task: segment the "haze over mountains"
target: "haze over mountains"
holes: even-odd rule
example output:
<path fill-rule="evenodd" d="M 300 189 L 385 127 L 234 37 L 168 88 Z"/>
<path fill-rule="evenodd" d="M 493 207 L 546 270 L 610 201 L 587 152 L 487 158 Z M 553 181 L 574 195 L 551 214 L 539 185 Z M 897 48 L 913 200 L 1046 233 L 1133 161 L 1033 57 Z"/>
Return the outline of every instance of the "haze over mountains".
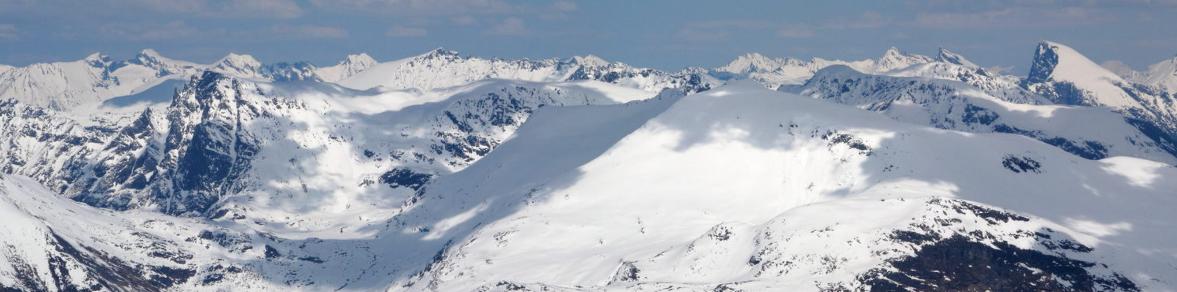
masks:
<path fill-rule="evenodd" d="M 1174 231 L 1177 181 L 1177 59 L 1163 61 L 1143 71 L 1097 63 L 1064 44 L 1045 41 L 1034 46 L 1028 77 L 992 71 L 944 48 L 931 57 L 889 48 L 879 58 L 855 61 L 779 58 L 750 53 L 717 68 L 688 68 L 674 72 L 636 67 L 591 56 L 538 60 L 470 57 L 442 49 L 383 63 L 365 54 L 348 55 L 335 66 L 319 67 L 303 62 L 264 64 L 247 55 L 232 54 L 210 65 L 174 60 L 147 49 L 129 60 L 113 60 L 98 53 L 77 61 L 0 68 L 0 195 L 0 289 L 33 290 L 479 290 L 745 290 L 928 289 L 1157 291 L 1177 289 L 1177 235 Z"/>

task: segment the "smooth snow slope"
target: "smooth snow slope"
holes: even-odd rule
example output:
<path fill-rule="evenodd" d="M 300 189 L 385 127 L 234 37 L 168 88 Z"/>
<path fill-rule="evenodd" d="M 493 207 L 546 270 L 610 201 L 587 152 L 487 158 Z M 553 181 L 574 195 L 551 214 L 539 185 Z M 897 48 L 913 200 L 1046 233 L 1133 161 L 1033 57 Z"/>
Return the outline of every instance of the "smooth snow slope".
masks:
<path fill-rule="evenodd" d="M 915 255 L 929 242 L 948 241 L 956 235 L 990 246 L 1037 251 L 1106 264 L 1081 270 L 1113 287 L 1125 279 L 1146 290 L 1170 290 L 1177 281 L 1175 233 L 1169 232 L 1177 171 L 1161 163 L 1120 157 L 1090 162 L 1040 142 L 1014 135 L 961 133 L 899 123 L 877 115 L 793 95 L 770 92 L 757 85 L 739 83 L 680 99 L 635 130 L 594 121 L 613 114 L 619 122 L 643 118 L 605 109 L 569 108 L 538 114 L 510 142 L 466 170 L 438 180 L 404 214 L 394 218 L 407 234 L 417 232 L 424 241 L 448 242 L 446 251 L 420 275 L 399 283 L 397 289 L 471 290 L 480 287 L 521 287 L 588 290 L 686 287 L 700 290 L 728 286 L 754 289 L 813 289 L 824 285 L 854 288 L 871 283 L 868 274 L 900 273 L 883 262 Z M 929 241 L 898 240 L 895 232 L 912 230 Z M 581 153 L 570 157 L 551 157 L 548 153 Z M 1084 248 L 1059 249 L 1077 243 Z M 1012 214 L 989 206 L 1008 207 Z M 602 110 L 589 116 L 579 111 Z"/>

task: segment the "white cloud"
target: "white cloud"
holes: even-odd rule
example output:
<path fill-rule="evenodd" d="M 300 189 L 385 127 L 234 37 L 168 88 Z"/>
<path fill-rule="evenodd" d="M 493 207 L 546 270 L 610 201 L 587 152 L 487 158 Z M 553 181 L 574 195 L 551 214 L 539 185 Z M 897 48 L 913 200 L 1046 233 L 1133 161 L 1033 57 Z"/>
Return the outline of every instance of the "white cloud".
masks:
<path fill-rule="evenodd" d="M 493 26 L 487 33 L 493 35 L 516 36 L 520 36 L 528 34 L 529 32 L 522 19 L 515 17 L 510 17 L 505 19 L 501 22 Z"/>
<path fill-rule="evenodd" d="M 400 25 L 395 25 L 386 32 L 385 35 L 391 37 L 419 37 L 424 36 L 428 34 L 427 30 L 422 28 L 412 27 L 408 27 Z"/>

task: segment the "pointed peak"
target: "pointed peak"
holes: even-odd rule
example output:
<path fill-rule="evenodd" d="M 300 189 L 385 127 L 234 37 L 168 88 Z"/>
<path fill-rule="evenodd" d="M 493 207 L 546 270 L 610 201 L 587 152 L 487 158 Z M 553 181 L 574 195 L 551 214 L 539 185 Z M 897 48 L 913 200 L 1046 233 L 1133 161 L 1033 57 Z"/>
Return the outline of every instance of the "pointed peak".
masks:
<path fill-rule="evenodd" d="M 1056 102 L 1067 104 L 1094 105 L 1100 105 L 1118 108 L 1142 106 L 1123 88 L 1125 82 L 1124 78 L 1097 64 L 1071 47 L 1056 42 L 1042 41 L 1038 46 L 1028 76 L 1022 82 L 1029 84 L 1052 82 L 1068 83 L 1080 90 L 1076 93 L 1054 96 Z"/>
<path fill-rule="evenodd" d="M 889 47 L 884 53 L 876 62 L 876 71 L 883 72 L 905 68 L 917 64 L 929 63 L 936 60 L 926 56 L 906 53 L 895 47 Z"/>
<path fill-rule="evenodd" d="M 1052 74 L 1059 61 L 1059 57 L 1057 53 L 1058 46 L 1051 42 L 1043 40 L 1038 43 L 1032 62 L 1031 67 L 1026 79 L 1027 83 L 1037 83 L 1049 81 Z"/>
<path fill-rule="evenodd" d="M 949 50 L 945 48 L 939 48 L 938 57 L 939 61 L 944 62 L 950 63 L 973 68 L 978 67 L 976 64 L 970 61 L 963 56 L 959 54 Z"/>
<path fill-rule="evenodd" d="M 916 54 L 911 54 L 893 46 L 886 49 L 880 58 L 880 60 L 891 59 L 931 59 L 925 56 Z"/>

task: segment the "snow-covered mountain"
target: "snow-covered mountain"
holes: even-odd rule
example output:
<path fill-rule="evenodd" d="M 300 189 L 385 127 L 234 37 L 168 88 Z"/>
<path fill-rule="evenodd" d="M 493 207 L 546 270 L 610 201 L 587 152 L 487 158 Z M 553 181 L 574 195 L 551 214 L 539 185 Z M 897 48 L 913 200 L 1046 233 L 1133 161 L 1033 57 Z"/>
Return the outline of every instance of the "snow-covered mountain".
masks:
<path fill-rule="evenodd" d="M 1167 290 L 1177 283 L 1170 213 L 1177 174 L 1173 167 L 1127 156 L 1088 161 L 1041 142 L 1007 134 L 974 134 L 923 127 L 807 97 L 771 92 L 755 84 L 739 83 L 692 95 L 668 94 L 649 100 L 615 105 L 540 108 L 509 141 L 462 171 L 434 179 L 380 220 L 352 214 L 336 232 L 302 233 L 263 222 L 220 219 L 214 224 L 139 211 L 109 212 L 60 200 L 30 180 L 6 175 L 3 203 L 27 224 L 5 225 L 3 241 L 21 252 L 4 254 L 16 268 L 1 283 L 7 287 L 67 287 L 61 283 L 91 283 L 95 286 L 266 290 L 287 287 L 312 290 L 600 290 L 729 289 L 768 290 L 964 287 L 1106 290 Z M 140 278 L 112 281 L 110 270 L 143 271 L 160 286 L 132 286 Z M 148 246 L 160 252 L 127 254 L 126 247 Z M 97 242 L 86 241 L 94 232 L 112 233 Z M 76 267 L 68 275 L 52 272 L 61 266 Z M 59 252 L 62 245 L 84 252 Z"/>
<path fill-rule="evenodd" d="M 87 62 L 41 64 L 1 71 L 0 76 L 24 76 L 0 89 L 21 94 L 0 103 L 0 290 L 344 290 L 348 291 L 671 290 L 1034 290 L 1161 291 L 1177 289 L 1177 248 L 1170 209 L 1177 204 L 1177 126 L 1162 106 L 1174 98 L 1162 88 L 1119 77 L 1064 45 L 1046 42 L 1037 50 L 1031 76 L 1024 78 L 992 72 L 947 49 L 931 58 L 890 49 L 877 59 L 852 62 L 742 56 L 724 67 L 670 72 L 634 67 L 591 56 L 534 61 L 469 57 L 441 49 L 383 64 L 363 54 L 349 56 L 335 66 L 319 68 L 305 62 L 265 63 L 234 53 L 211 65 L 172 60 L 148 50 L 125 62 L 94 56 Z M 27 74 L 39 66 L 62 74 Z"/>
<path fill-rule="evenodd" d="M 723 80 L 734 79 L 747 79 L 756 80 L 770 89 L 774 89 L 786 85 L 798 85 L 803 83 L 811 77 L 818 71 L 829 66 L 842 65 L 850 67 L 861 72 L 872 73 L 884 73 L 917 65 L 933 62 L 937 59 L 921 55 L 904 53 L 897 48 L 893 47 L 884 52 L 878 59 L 870 59 L 855 61 L 828 60 L 820 58 L 813 58 L 808 61 L 791 58 L 770 58 L 757 53 L 751 53 L 740 56 L 726 65 L 711 70 L 711 74 Z M 944 55 L 944 53 L 953 54 L 947 51 L 942 51 L 941 60 L 948 58 L 958 61 L 969 62 L 958 55 Z"/>
<path fill-rule="evenodd" d="M 995 290 L 1022 285 L 1067 286 L 1093 290 L 1165 290 L 1173 285 L 1172 257 L 1146 251 L 1172 250 L 1164 209 L 1174 203 L 1170 183 L 1158 178 L 1175 175 L 1172 167 L 1133 158 L 1086 161 L 1037 141 L 1004 134 L 968 134 L 903 124 L 872 114 L 803 97 L 773 93 L 748 84 L 731 85 L 647 109 L 567 108 L 539 114 L 509 143 L 463 172 L 439 179 L 400 221 L 404 229 L 423 230 L 422 238 L 445 243 L 446 249 L 419 275 L 398 283 L 409 289 L 472 290 L 481 287 L 544 289 L 710 290 L 715 289 L 780 290 L 881 287 L 985 287 Z M 531 159 L 537 153 L 584 153 L 580 155 L 540 161 Z M 1132 181 L 1127 174 L 1145 169 L 1153 179 Z M 1011 282 L 992 281 L 1024 274 Z"/>
<path fill-rule="evenodd" d="M 1128 121 L 1154 140 L 1177 144 L 1177 97 L 1172 93 L 1156 87 L 1132 83 L 1098 65 L 1070 47 L 1055 42 L 1043 42 L 1038 45 L 1029 75 L 1023 80 L 1023 87 L 1047 98 L 1058 104 L 1106 107 L 1121 113 Z"/>
<path fill-rule="evenodd" d="M 988 94 L 1009 102 L 1025 104 L 1050 104 L 1050 101 L 1035 93 L 1020 87 L 1021 78 L 1014 76 L 994 73 L 977 65 L 960 55 L 946 49 L 941 49 L 937 60 L 915 64 L 906 67 L 889 71 L 879 75 L 902 77 L 917 77 L 958 81 L 962 82 L 974 88 L 980 89 Z"/>
<path fill-rule="evenodd" d="M 1127 65 L 1117 61 L 1102 62 L 1101 66 L 1126 80 L 1136 83 L 1152 86 L 1171 92 L 1177 92 L 1177 56 L 1149 66 L 1145 71 L 1138 71 Z"/>
<path fill-rule="evenodd" d="M 331 82 L 337 82 L 341 80 L 346 79 L 359 73 L 379 63 L 374 58 L 364 53 L 348 55 L 344 60 L 333 66 L 318 68 L 315 73 L 321 80 Z"/>
<path fill-rule="evenodd" d="M 750 53 L 738 57 L 726 65 L 712 70 L 712 75 L 722 79 L 748 79 L 755 80 L 770 88 L 775 88 L 785 85 L 804 83 L 817 71 L 828 66 L 839 64 L 850 66 L 868 72 L 874 64 L 873 60 L 867 60 L 855 62 L 832 61 L 818 58 L 814 58 L 808 61 L 790 58 L 770 58 L 757 53 Z"/>
<path fill-rule="evenodd" d="M 360 90 L 372 88 L 430 90 L 455 86 L 489 78 L 519 80 L 539 82 L 554 82 L 584 80 L 595 80 L 648 91 L 656 93 L 665 88 L 687 88 L 691 91 L 700 91 L 719 83 L 698 70 L 686 70 L 676 73 L 668 73 L 646 68 L 637 68 L 621 63 L 612 63 L 595 56 L 575 57 L 563 60 L 551 59 L 535 61 L 524 59 L 520 60 L 486 59 L 463 56 L 456 52 L 439 48 L 421 55 L 375 65 L 350 77 L 337 81 L 339 85 Z"/>
<path fill-rule="evenodd" d="M 351 201 L 373 203 L 359 197 L 381 193 L 411 194 L 431 177 L 462 169 L 507 139 L 534 109 L 545 106 L 605 104 L 648 98 L 650 93 L 594 81 L 554 83 L 490 80 L 427 95 L 409 91 L 356 91 L 325 83 L 269 83 L 207 71 L 180 90 L 162 113 L 147 108 L 137 120 L 117 128 L 86 127 L 63 115 L 18 103 L 8 104 L 3 119 L 13 143 L 6 150 L 7 172 L 30 176 L 78 201 L 112 209 L 149 208 L 172 214 L 223 216 L 239 202 L 226 197 L 287 196 L 303 201 L 329 200 L 335 203 L 296 210 L 305 221 L 314 218 L 313 211 L 331 212 L 351 209 Z M 257 208 L 234 208 L 244 213 Z M 259 203 L 252 199 L 240 199 L 248 203 Z"/>
<path fill-rule="evenodd" d="M 306 63 L 281 63 L 265 65 L 249 55 L 231 54 L 212 64 L 199 64 L 167 58 L 150 49 L 145 49 L 130 59 L 116 61 L 104 55 L 95 53 L 82 60 L 70 62 L 42 63 L 0 71 L 0 98 L 17 100 L 25 104 L 40 106 L 58 110 L 69 110 L 84 107 L 111 106 L 113 101 L 114 105 L 127 105 L 137 103 L 151 103 L 150 97 L 139 95 L 146 94 L 169 97 L 176 85 L 204 71 L 213 71 L 238 77 L 272 81 L 317 79 L 314 66 Z"/>
<path fill-rule="evenodd" d="M 844 66 L 835 66 L 821 70 L 803 86 L 791 89 L 801 94 L 870 111 L 878 111 L 896 120 L 944 129 L 982 133 L 997 132 L 1023 135 L 1058 147 L 1063 150 L 1087 159 L 1101 159 L 1112 156 L 1133 156 L 1177 165 L 1177 143 L 1163 139 L 1155 139 L 1131 125 L 1119 114 L 1107 109 L 1084 107 L 1073 107 L 1028 103 L 1024 100 L 995 97 L 979 87 L 964 82 L 924 77 L 898 77 L 864 74 Z M 916 67 L 935 66 L 930 62 Z M 1076 124 L 1085 124 L 1082 128 L 1073 127 Z"/>
<path fill-rule="evenodd" d="M 1162 88 L 1170 92 L 1177 92 L 1177 57 L 1175 57 L 1149 66 L 1147 71 L 1143 73 L 1144 75 L 1137 82 L 1148 85 L 1157 86 Z"/>

